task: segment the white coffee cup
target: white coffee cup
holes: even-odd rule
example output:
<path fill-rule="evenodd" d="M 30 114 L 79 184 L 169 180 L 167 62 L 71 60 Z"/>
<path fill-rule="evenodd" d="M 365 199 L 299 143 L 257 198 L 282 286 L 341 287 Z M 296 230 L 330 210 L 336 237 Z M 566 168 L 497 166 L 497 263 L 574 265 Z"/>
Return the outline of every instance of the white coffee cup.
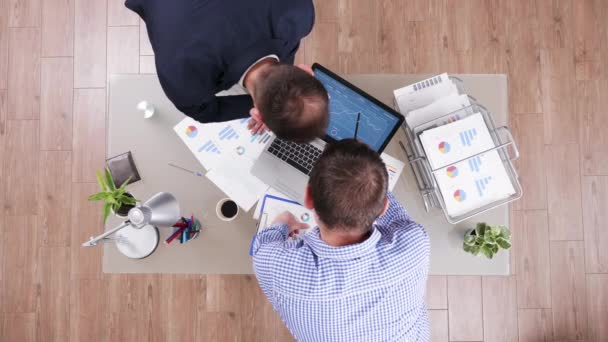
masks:
<path fill-rule="evenodd" d="M 217 203 L 216 208 L 216 214 L 221 220 L 226 221 L 231 221 L 235 219 L 238 216 L 239 210 L 238 204 L 229 198 L 224 198 Z M 232 217 L 229 217 L 225 215 L 222 211 L 222 207 L 229 202 L 233 202 L 235 209 L 236 207 L 236 211 Z"/>

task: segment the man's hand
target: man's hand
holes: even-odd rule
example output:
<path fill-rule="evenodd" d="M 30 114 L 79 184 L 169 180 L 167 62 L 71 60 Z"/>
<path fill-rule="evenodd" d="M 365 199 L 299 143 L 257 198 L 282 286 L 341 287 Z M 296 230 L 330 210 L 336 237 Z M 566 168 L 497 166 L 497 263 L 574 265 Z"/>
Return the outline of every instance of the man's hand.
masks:
<path fill-rule="evenodd" d="M 300 229 L 305 229 L 309 228 L 309 225 L 305 223 L 299 222 L 295 216 L 291 213 L 289 211 L 285 211 L 276 217 L 272 224 L 273 225 L 280 223 L 287 224 L 290 232 L 289 236 L 296 234 L 298 234 Z"/>
<path fill-rule="evenodd" d="M 251 132 L 252 135 L 264 133 L 268 129 L 264 123 L 259 119 L 258 120 L 259 115 L 259 111 L 255 108 L 252 108 L 250 111 L 251 118 L 248 123 L 248 128 Z"/>

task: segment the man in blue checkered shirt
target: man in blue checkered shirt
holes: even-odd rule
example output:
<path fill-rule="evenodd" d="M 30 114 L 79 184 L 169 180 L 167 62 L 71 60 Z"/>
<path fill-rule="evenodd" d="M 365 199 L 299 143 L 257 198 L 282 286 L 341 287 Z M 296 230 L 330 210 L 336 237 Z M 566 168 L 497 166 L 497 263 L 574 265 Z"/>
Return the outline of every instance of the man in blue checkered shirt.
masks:
<path fill-rule="evenodd" d="M 253 245 L 253 265 L 260 286 L 277 312 L 298 341 L 367 341 L 429 341 L 429 325 L 424 301 L 429 261 L 429 239 L 423 228 L 412 220 L 405 210 L 387 190 L 388 176 L 385 166 L 378 154 L 365 145 L 351 139 L 329 145 L 316 164 L 310 177 L 305 204 L 309 208 L 314 210 L 319 225 L 299 239 L 289 239 L 289 235 L 306 226 L 289 213 L 281 214 L 270 227 L 259 232 Z"/>

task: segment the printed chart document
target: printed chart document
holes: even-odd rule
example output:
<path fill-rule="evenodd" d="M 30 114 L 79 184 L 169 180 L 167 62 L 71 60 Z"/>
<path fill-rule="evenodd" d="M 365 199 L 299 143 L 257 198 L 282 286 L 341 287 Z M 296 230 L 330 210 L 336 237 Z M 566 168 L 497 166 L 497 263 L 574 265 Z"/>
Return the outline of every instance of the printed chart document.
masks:
<path fill-rule="evenodd" d="M 395 102 L 400 112 L 405 115 L 409 112 L 416 109 L 424 107 L 444 97 L 454 94 L 458 94 L 458 88 L 449 78 L 446 72 L 444 73 L 399 89 L 394 90 L 394 94 Z"/>
<path fill-rule="evenodd" d="M 385 164 L 387 169 L 388 175 L 388 180 L 389 182 L 388 187 L 388 191 L 393 191 L 394 188 L 398 180 L 402 173 L 405 163 L 385 153 L 381 153 L 381 157 Z"/>
<path fill-rule="evenodd" d="M 481 113 L 476 113 L 463 119 L 441 126 L 427 130 L 420 134 L 420 140 L 425 151 L 430 164 L 434 170 L 454 163 L 458 161 L 492 148 L 495 146 Z"/>
<path fill-rule="evenodd" d="M 314 213 L 297 202 L 285 197 L 275 196 L 276 195 L 266 194 L 260 201 L 259 208 L 260 206 L 260 216 L 265 219 L 259 223 L 258 232 L 263 229 L 269 227 L 276 218 L 278 216 L 284 212 L 287 211 L 291 213 L 301 222 L 308 224 L 309 228 L 299 232 L 299 236 L 307 232 L 311 229 L 317 226 L 314 216 Z"/>
<path fill-rule="evenodd" d="M 453 217 L 462 215 L 473 210 L 502 199 L 506 198 L 515 193 L 515 191 L 498 152 L 494 150 L 476 156 L 455 164 L 449 166 L 436 172 L 436 177 L 438 185 L 445 203 L 448 214 Z"/>
<path fill-rule="evenodd" d="M 268 132 L 252 135 L 247 128 L 249 118 L 217 123 L 202 124 L 190 118 L 185 118 L 173 128 L 176 133 L 205 169 L 209 171 L 206 176 L 227 195 L 232 199 L 243 209 L 247 211 L 254 205 L 257 200 L 266 190 L 268 186 L 250 173 L 254 161 L 258 158 L 267 142 L 272 138 L 272 133 Z"/>

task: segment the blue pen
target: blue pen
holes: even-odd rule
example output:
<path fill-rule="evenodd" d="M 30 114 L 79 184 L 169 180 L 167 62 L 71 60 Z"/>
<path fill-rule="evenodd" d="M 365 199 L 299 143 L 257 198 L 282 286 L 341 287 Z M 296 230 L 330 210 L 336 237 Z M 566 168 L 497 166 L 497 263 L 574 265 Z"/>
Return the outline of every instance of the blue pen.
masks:
<path fill-rule="evenodd" d="M 204 177 L 204 174 L 200 172 L 196 171 L 193 171 L 177 165 L 170 163 L 167 164 L 170 166 L 181 170 L 192 174 L 199 177 Z"/>

